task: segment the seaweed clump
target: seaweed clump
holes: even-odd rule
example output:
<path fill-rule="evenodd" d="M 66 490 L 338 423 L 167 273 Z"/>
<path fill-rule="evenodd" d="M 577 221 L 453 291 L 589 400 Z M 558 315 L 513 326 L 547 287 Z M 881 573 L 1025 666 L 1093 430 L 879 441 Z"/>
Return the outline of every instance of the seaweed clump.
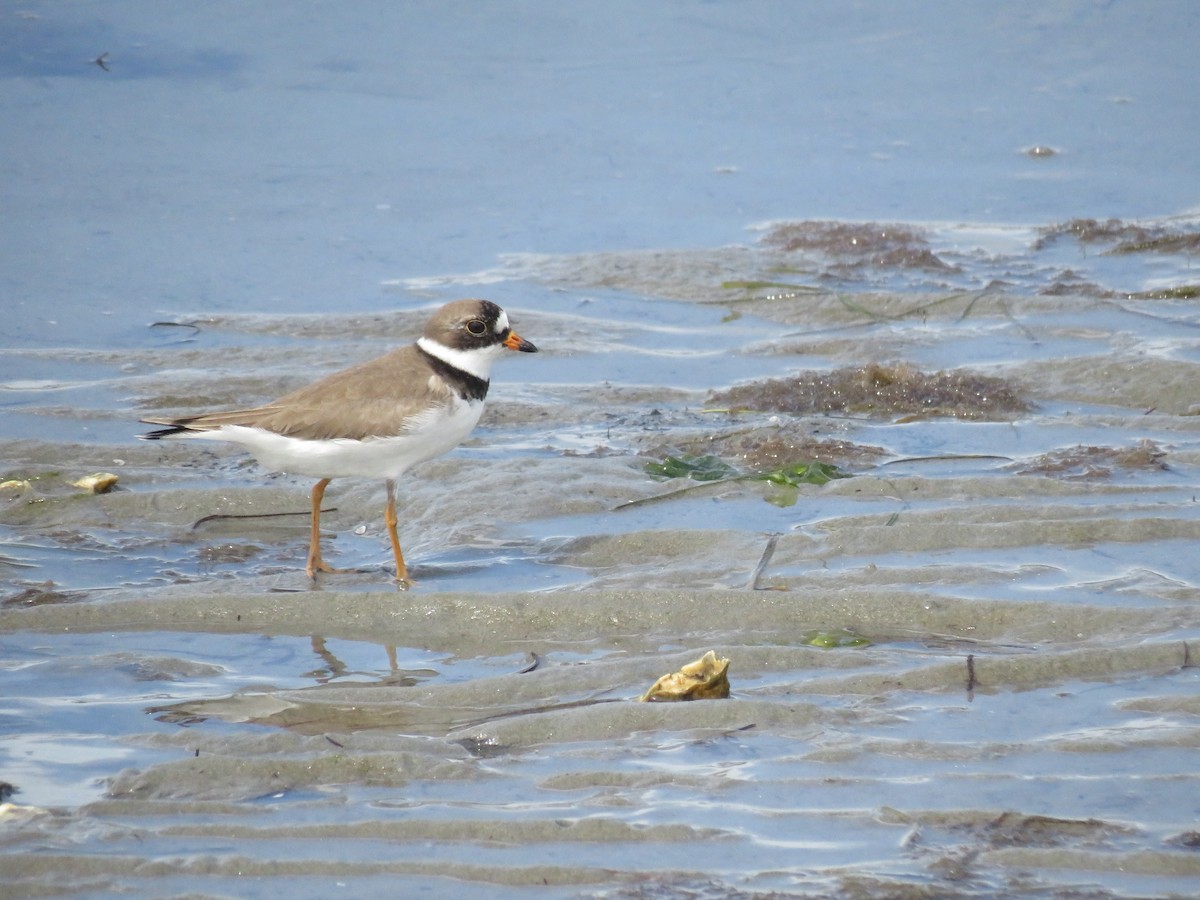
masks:
<path fill-rule="evenodd" d="M 830 372 L 806 371 L 784 378 L 767 380 L 740 385 L 710 394 L 709 404 L 713 406 L 795 414 L 846 413 L 882 416 L 893 415 L 945 416 L 969 419 L 998 419 L 1026 411 L 1031 407 L 1009 380 L 962 370 L 926 373 L 906 363 L 873 365 L 841 368 Z"/>
<path fill-rule="evenodd" d="M 1072 236 L 1079 242 L 1086 245 L 1103 244 L 1111 245 L 1102 252 L 1106 255 L 1115 255 L 1150 252 L 1159 253 L 1195 253 L 1200 251 L 1200 231 L 1175 228 L 1159 225 L 1147 226 L 1112 218 L 1103 221 L 1089 218 L 1077 218 L 1042 229 L 1034 246 L 1034 250 L 1040 250 L 1063 236 Z"/>
<path fill-rule="evenodd" d="M 1099 480 L 1111 477 L 1114 468 L 1147 471 L 1161 471 L 1169 468 L 1165 461 L 1166 454 L 1157 443 L 1149 440 L 1142 440 L 1132 447 L 1122 448 L 1090 446 L 1083 445 L 1052 451 L 1037 457 L 1027 464 L 1017 467 L 1018 474 L 1027 474 L 1053 476 L 1075 480 Z"/>
<path fill-rule="evenodd" d="M 868 267 L 954 271 L 953 267 L 937 256 L 921 233 L 909 227 L 876 223 L 853 223 L 826 221 L 805 221 L 780 224 L 769 231 L 762 239 L 763 244 L 787 252 L 805 251 L 822 253 L 852 268 Z"/>

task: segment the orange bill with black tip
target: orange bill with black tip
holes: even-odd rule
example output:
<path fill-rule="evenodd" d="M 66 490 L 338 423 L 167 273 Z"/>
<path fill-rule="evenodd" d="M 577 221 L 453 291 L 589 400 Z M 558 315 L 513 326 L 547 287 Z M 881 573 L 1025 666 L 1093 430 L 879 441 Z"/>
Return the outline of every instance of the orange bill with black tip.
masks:
<path fill-rule="evenodd" d="M 523 339 L 515 332 L 510 332 L 509 336 L 503 341 L 505 347 L 511 350 L 523 352 L 538 352 L 536 346 L 527 340 Z"/>

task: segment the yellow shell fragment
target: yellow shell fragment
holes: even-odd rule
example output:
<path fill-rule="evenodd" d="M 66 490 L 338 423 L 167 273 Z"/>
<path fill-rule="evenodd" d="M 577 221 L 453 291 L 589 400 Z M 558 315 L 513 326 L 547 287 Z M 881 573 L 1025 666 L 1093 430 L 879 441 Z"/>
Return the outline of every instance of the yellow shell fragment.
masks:
<path fill-rule="evenodd" d="M 105 493 L 111 490 L 117 483 L 119 479 L 117 475 L 110 473 L 94 473 L 83 477 L 71 483 L 75 487 L 97 494 Z"/>
<path fill-rule="evenodd" d="M 727 672 L 730 660 L 724 658 L 718 659 L 714 651 L 710 650 L 698 660 L 683 666 L 678 672 L 662 676 L 641 698 L 641 702 L 662 702 L 729 698 L 730 688 Z"/>
<path fill-rule="evenodd" d="M 0 804 L 0 822 L 18 825 L 31 819 L 40 817 L 48 814 L 48 810 L 33 806 L 19 805 L 7 801 Z"/>

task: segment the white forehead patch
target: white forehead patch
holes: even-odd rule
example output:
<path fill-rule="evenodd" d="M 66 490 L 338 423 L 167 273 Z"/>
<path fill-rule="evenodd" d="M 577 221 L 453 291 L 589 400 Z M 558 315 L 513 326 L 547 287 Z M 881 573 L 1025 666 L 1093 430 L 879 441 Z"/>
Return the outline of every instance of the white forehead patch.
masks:
<path fill-rule="evenodd" d="M 493 329 L 497 335 L 502 334 L 510 328 L 508 317 L 505 311 L 501 310 L 498 318 Z"/>

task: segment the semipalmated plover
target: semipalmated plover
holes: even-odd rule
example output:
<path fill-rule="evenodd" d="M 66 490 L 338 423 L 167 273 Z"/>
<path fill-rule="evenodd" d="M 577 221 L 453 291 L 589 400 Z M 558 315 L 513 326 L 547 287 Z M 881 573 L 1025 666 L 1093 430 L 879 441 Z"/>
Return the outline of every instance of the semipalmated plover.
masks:
<path fill-rule="evenodd" d="M 269 470 L 318 478 L 311 492 L 311 528 L 306 570 L 311 579 L 319 572 L 337 572 L 323 561 L 319 541 L 319 517 L 324 491 L 332 478 L 353 476 L 385 478 L 387 497 L 385 519 L 395 559 L 397 581 L 408 583 L 408 576 L 396 529 L 395 480 L 412 466 L 446 453 L 465 439 L 480 419 L 494 361 L 506 351 L 537 352 L 535 346 L 512 331 L 506 312 L 490 301 L 473 299 L 450 302 L 433 314 L 416 343 L 324 378 L 259 408 L 176 417 L 147 417 L 140 421 L 168 427 L 142 435 L 143 439 L 184 438 L 228 441 L 244 446 Z"/>

